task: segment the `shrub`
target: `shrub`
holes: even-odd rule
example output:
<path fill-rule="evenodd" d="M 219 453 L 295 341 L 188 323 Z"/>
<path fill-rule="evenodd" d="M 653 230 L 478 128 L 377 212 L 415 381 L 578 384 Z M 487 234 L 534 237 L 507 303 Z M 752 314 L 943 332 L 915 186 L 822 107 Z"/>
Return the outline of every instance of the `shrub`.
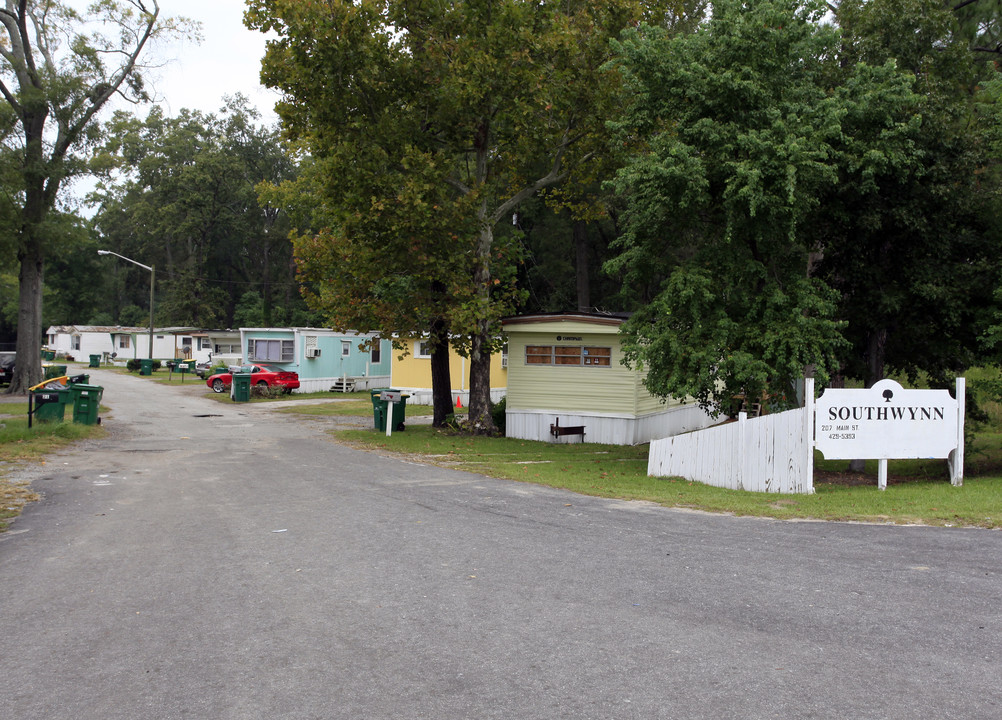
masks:
<path fill-rule="evenodd" d="M 253 385 L 251 388 L 251 398 L 276 398 L 287 394 L 284 388 L 276 386 L 272 387 L 261 385 Z"/>
<path fill-rule="evenodd" d="M 506 397 L 502 397 L 499 402 L 491 405 L 491 415 L 494 423 L 498 429 L 500 435 L 505 436 L 506 434 Z"/>
<path fill-rule="evenodd" d="M 126 366 L 127 370 L 131 372 L 138 372 L 141 368 L 141 361 L 137 359 L 131 359 L 127 361 Z M 158 371 L 161 367 L 161 360 L 153 360 L 152 371 Z"/>

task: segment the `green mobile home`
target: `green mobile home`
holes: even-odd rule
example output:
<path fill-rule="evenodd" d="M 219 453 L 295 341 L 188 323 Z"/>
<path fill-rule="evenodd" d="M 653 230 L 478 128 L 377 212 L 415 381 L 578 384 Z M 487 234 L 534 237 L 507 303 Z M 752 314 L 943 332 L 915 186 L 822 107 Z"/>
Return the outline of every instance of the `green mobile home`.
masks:
<path fill-rule="evenodd" d="M 580 441 L 626 445 L 637 444 L 709 426 L 715 421 L 695 404 L 672 400 L 666 403 L 650 395 L 643 384 L 644 374 L 623 365 L 619 329 L 627 316 L 622 314 L 569 312 L 526 315 L 505 319 L 504 329 L 508 339 L 506 424 L 508 437 L 555 442 L 575 442 Z"/>

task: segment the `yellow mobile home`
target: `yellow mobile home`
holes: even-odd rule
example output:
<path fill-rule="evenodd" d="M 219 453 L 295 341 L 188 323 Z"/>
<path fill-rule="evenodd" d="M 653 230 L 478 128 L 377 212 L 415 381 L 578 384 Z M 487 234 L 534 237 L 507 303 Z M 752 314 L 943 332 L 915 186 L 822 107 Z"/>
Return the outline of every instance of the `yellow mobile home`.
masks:
<path fill-rule="evenodd" d="M 391 387 L 409 392 L 408 404 L 432 404 L 431 375 L 431 355 L 427 339 L 409 339 L 405 341 L 407 348 L 407 354 L 401 357 L 401 351 L 394 349 L 391 364 Z M 461 356 L 450 346 L 449 351 L 453 404 L 459 399 L 463 406 L 467 406 L 469 399 L 470 367 L 469 359 Z M 491 400 L 496 403 L 505 395 L 507 382 L 506 355 L 500 352 L 491 357 Z"/>
<path fill-rule="evenodd" d="M 622 314 L 569 312 L 533 314 L 505 319 L 503 326 L 508 339 L 508 386 L 506 408 L 507 437 L 558 442 L 582 441 L 625 445 L 642 443 L 711 425 L 715 421 L 695 405 L 672 400 L 666 403 L 650 395 L 643 384 L 644 374 L 623 365 L 619 329 L 627 316 Z"/>

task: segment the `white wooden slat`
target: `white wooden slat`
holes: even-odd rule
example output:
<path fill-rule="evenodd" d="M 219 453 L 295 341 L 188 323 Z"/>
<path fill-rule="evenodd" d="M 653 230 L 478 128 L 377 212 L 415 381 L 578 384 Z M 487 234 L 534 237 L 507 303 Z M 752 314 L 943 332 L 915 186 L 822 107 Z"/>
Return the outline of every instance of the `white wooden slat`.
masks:
<path fill-rule="evenodd" d="M 812 462 L 807 461 L 812 451 L 806 429 L 812 426 L 803 418 L 804 408 L 727 424 L 651 442 L 647 473 L 656 476 L 678 476 L 721 487 L 753 491 L 787 493 L 813 493 Z"/>

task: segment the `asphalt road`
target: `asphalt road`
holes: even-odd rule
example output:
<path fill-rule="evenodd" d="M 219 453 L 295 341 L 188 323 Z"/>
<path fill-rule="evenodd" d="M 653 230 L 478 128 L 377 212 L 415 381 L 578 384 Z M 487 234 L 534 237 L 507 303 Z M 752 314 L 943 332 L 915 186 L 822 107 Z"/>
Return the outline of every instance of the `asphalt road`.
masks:
<path fill-rule="evenodd" d="M 264 407 L 213 403 L 190 381 L 182 391 L 103 371 L 91 371 L 93 382 L 104 385 L 109 436 L 60 454 L 31 476 L 42 496 L 0 540 L 0 716 L 11 720 L 182 718 L 519 719 L 1002 718 L 1002 533 L 978 530 L 785 522 L 715 516 L 596 498 L 401 461 L 339 446 L 322 433 L 322 423 L 277 415 Z"/>

